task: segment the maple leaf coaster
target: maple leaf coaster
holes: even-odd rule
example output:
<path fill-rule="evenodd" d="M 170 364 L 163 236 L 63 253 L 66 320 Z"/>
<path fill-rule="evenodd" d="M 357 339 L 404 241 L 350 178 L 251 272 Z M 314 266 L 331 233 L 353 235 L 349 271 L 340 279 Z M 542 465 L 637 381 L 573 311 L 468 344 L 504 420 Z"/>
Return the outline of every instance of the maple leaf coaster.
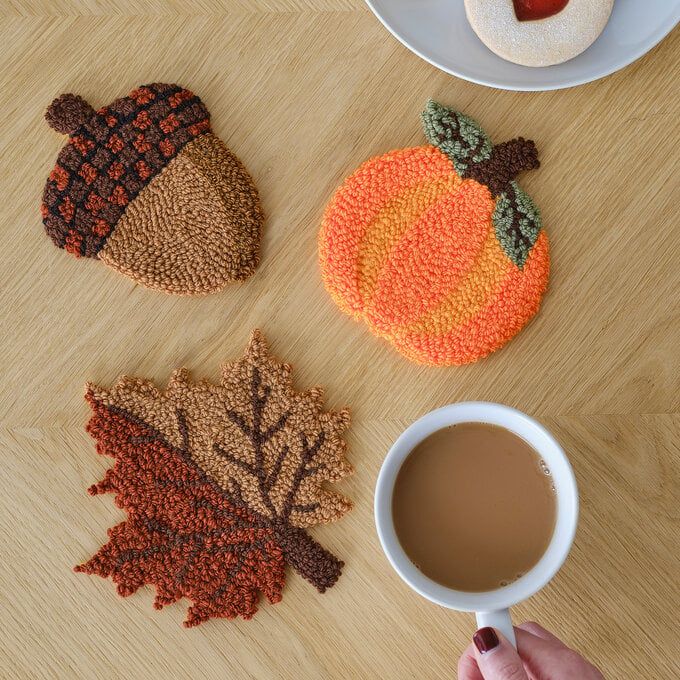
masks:
<path fill-rule="evenodd" d="M 184 625 L 193 627 L 212 617 L 249 618 L 255 614 L 260 591 L 273 603 L 281 601 L 286 562 L 321 592 L 335 584 L 344 564 L 315 541 L 305 530 L 309 526 L 336 520 L 352 508 L 350 500 L 324 487 L 323 482 L 336 482 L 353 471 L 345 456 L 346 444 L 341 436 L 349 423 L 348 411 L 323 412 L 323 390 L 317 387 L 299 394 L 292 389 L 291 366 L 274 361 L 260 332 L 254 331 L 244 357 L 223 367 L 221 383 L 192 382 L 186 369 L 175 371 L 164 392 L 145 380 L 124 376 L 110 391 L 88 383 L 86 396 L 93 413 L 86 430 L 97 440 L 97 452 L 116 458 L 102 481 L 88 489 L 89 494 L 115 493 L 115 503 L 128 512 L 127 520 L 108 530 L 110 540 L 89 561 L 74 570 L 112 578 L 122 596 L 130 595 L 147 583 L 156 586 L 155 609 L 186 597 L 193 601 Z"/>

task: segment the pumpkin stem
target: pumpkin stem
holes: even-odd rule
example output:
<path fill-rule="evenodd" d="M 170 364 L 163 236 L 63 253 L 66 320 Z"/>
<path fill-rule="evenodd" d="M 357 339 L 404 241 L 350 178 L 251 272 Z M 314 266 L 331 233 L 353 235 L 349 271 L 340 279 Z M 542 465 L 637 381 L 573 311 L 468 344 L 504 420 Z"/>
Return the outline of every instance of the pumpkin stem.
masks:
<path fill-rule="evenodd" d="M 478 163 L 471 164 L 465 172 L 465 176 L 488 186 L 493 196 L 499 196 L 516 177 L 522 171 L 538 168 L 540 164 L 536 147 L 533 141 L 520 137 L 494 146 L 489 158 Z"/>

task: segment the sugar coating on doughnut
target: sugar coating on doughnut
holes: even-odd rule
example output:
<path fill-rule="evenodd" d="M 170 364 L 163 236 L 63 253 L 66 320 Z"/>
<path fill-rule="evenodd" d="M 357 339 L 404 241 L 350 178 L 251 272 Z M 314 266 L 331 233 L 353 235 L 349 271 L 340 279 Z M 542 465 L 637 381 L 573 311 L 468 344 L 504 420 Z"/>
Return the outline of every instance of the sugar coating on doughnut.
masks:
<path fill-rule="evenodd" d="M 466 13 L 473 30 L 489 49 L 506 60 L 526 66 L 549 66 L 569 60 L 587 49 L 598 37 L 608 22 L 613 6 L 613 0 L 570 0 L 566 7 L 555 15 L 535 21 L 518 21 L 512 0 L 465 0 Z"/>

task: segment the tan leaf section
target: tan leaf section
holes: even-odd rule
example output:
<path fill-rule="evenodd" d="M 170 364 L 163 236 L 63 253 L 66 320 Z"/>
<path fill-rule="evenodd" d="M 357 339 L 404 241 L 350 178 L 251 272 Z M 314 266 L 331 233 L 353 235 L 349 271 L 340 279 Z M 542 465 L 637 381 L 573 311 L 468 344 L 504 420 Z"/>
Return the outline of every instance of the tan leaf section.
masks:
<path fill-rule="evenodd" d="M 260 332 L 254 331 L 244 357 L 223 367 L 221 384 L 215 385 L 206 381 L 192 382 L 187 370 L 175 371 L 165 391 L 158 390 L 151 382 L 125 376 L 110 390 L 88 384 L 88 389 L 99 403 L 118 408 L 143 421 L 161 433 L 171 445 L 181 448 L 186 437 L 190 457 L 226 492 L 243 500 L 248 507 L 269 520 L 304 527 L 335 520 L 351 509 L 351 502 L 340 494 L 323 486 L 327 482 L 336 482 L 353 471 L 345 456 L 346 445 L 341 436 L 349 423 L 348 411 L 324 412 L 321 387 L 300 393 L 293 391 L 290 366 L 279 363 L 269 355 L 268 348 Z"/>

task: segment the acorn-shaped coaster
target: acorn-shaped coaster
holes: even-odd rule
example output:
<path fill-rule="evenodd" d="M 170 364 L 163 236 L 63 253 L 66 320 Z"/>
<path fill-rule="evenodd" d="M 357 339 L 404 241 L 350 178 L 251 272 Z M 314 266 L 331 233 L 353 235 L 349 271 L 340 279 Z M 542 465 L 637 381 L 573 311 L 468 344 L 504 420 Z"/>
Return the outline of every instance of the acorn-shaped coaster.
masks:
<path fill-rule="evenodd" d="M 548 241 L 535 205 L 514 180 L 521 171 L 539 167 L 535 143 L 522 137 L 494 146 L 478 124 L 466 116 L 430 101 L 421 117 L 428 145 L 398 150 L 368 160 L 343 182 L 326 208 L 319 237 L 319 258 L 325 286 L 342 311 L 366 322 L 374 334 L 386 338 L 406 357 L 418 363 L 433 365 L 457 365 L 473 362 L 502 346 L 518 332 L 537 311 L 548 281 L 549 265 Z"/>
<path fill-rule="evenodd" d="M 45 117 L 52 128 L 70 137 L 46 183 L 41 207 L 45 229 L 56 245 L 76 256 L 94 257 L 145 286 L 175 294 L 204 294 L 219 291 L 227 282 L 245 280 L 258 265 L 260 232 L 263 219 L 256 187 L 240 160 L 211 132 L 209 113 L 197 95 L 177 85 L 156 83 L 139 87 L 126 96 L 96 111 L 80 97 L 72 94 L 61 95 L 49 106 Z"/>

